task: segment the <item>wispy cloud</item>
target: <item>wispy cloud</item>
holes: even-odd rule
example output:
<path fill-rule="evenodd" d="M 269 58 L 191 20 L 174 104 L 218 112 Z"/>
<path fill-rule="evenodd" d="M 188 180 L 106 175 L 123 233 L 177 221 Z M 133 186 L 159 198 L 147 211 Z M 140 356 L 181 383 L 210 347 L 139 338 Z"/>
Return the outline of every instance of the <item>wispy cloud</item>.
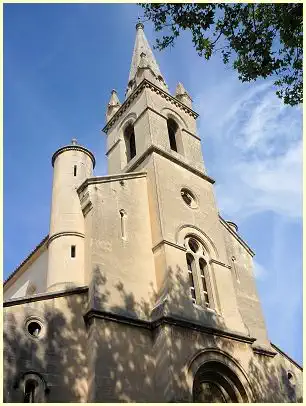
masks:
<path fill-rule="evenodd" d="M 247 87 L 243 93 L 235 94 L 236 81 L 232 80 L 232 85 L 227 84 L 227 94 L 228 98 L 219 103 L 219 96 L 210 98 L 206 90 L 206 94 L 199 106 L 203 114 L 203 118 L 200 125 L 205 133 L 208 124 L 210 130 L 208 134 L 210 141 L 218 152 L 218 161 L 211 162 L 212 173 L 217 179 L 217 196 L 223 212 L 229 216 L 239 215 L 240 219 L 262 211 L 272 211 L 295 218 L 301 218 L 302 195 L 301 191 L 302 177 L 302 142 L 301 137 L 302 129 L 300 109 L 286 106 L 275 95 L 271 83 L 267 82 Z M 205 107 L 205 97 L 210 99 L 210 113 Z M 213 110 L 212 101 L 216 103 Z M 222 93 L 215 89 L 217 94 Z M 220 165 L 223 159 L 224 165 Z"/>

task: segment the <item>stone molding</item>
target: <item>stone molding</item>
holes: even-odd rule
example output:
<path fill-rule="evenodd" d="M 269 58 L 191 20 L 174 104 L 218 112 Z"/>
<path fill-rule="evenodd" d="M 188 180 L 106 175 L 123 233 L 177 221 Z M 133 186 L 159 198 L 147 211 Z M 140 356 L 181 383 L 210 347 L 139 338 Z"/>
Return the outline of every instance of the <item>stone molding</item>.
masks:
<path fill-rule="evenodd" d="M 130 179 L 146 177 L 148 173 L 144 172 L 133 172 L 131 173 L 126 173 L 109 175 L 96 177 L 92 177 L 85 180 L 77 189 L 77 193 L 79 194 L 88 186 L 92 184 L 97 184 L 110 182 Z"/>
<path fill-rule="evenodd" d="M 95 167 L 95 158 L 91 151 L 90 151 L 86 148 L 79 145 L 67 145 L 69 146 L 65 146 L 59 149 L 53 154 L 52 159 L 52 165 L 54 168 L 54 163 L 56 159 L 61 153 L 72 150 L 80 151 L 88 155 L 91 159 L 92 160 L 93 168 Z"/>
<path fill-rule="evenodd" d="M 117 139 L 114 143 L 109 149 L 106 153 L 105 155 L 108 156 L 119 143 L 120 143 L 121 139 L 119 139 L 121 138 Z"/>
<path fill-rule="evenodd" d="M 160 88 L 145 78 L 136 88 L 121 106 L 111 119 L 110 119 L 102 130 L 103 132 L 107 133 L 122 115 L 141 92 L 143 89 L 147 88 L 164 98 L 172 104 L 179 108 L 188 114 L 196 119 L 199 115 L 191 109 L 171 95 Z"/>
<path fill-rule="evenodd" d="M 220 215 L 219 214 L 219 218 L 220 222 L 230 233 L 248 252 L 252 257 L 256 254 L 254 252 L 239 235 L 235 232 L 234 231 Z"/>
<path fill-rule="evenodd" d="M 233 371 L 240 383 L 240 391 L 238 388 L 234 379 L 231 383 L 234 385 L 233 390 L 238 392 L 241 399 L 243 402 L 243 393 L 246 398 L 244 402 L 250 403 L 254 402 L 255 398 L 253 393 L 251 381 L 249 380 L 248 375 L 242 366 L 232 355 L 225 351 L 215 347 L 204 348 L 195 353 L 188 362 L 186 366 L 185 371 L 186 377 L 189 385 L 190 395 L 192 395 L 193 390 L 194 380 L 200 368 L 205 368 L 205 364 L 212 361 L 217 361 L 217 362 L 226 366 L 232 371 Z"/>
<path fill-rule="evenodd" d="M 184 251 L 185 253 L 186 249 L 185 247 L 172 242 L 164 239 L 160 241 L 152 248 L 153 254 L 156 249 L 157 249 L 163 244 L 168 245 L 183 251 Z"/>
<path fill-rule="evenodd" d="M 222 266 L 226 268 L 231 269 L 232 267 L 226 264 L 215 259 L 210 259 L 209 263 L 212 264 L 210 263 L 214 263 L 218 265 Z"/>
<path fill-rule="evenodd" d="M 270 357 L 273 358 L 277 353 L 273 351 L 266 348 L 261 347 L 257 346 L 253 346 L 255 347 L 252 347 L 254 353 L 257 354 Z"/>
<path fill-rule="evenodd" d="M 10 299 L 6 300 L 3 304 L 3 307 L 9 307 L 22 304 L 51 299 L 59 297 L 74 295 L 75 294 L 79 294 L 88 292 L 88 286 L 80 286 L 82 287 L 71 288 L 55 292 L 46 292 L 25 297 Z"/>
<path fill-rule="evenodd" d="M 99 318 L 126 324 L 133 326 L 141 327 L 146 329 L 153 330 L 160 326 L 165 325 L 169 325 L 181 327 L 201 332 L 236 340 L 236 341 L 243 342 L 251 344 L 257 340 L 252 337 L 246 336 L 240 333 L 228 330 L 222 330 L 220 329 L 202 325 L 194 322 L 172 316 L 163 316 L 158 318 L 154 320 L 148 320 L 138 319 L 134 317 L 129 316 L 96 309 L 90 309 L 84 316 L 85 324 L 89 323 L 92 318 Z"/>
<path fill-rule="evenodd" d="M 201 138 L 197 135 L 184 128 L 182 128 L 182 132 L 183 131 L 187 133 L 198 140 L 201 141 Z"/>
<path fill-rule="evenodd" d="M 154 152 L 159 155 L 164 157 L 195 174 L 196 175 L 204 179 L 213 185 L 216 181 L 210 177 L 203 172 L 197 169 L 182 161 L 176 157 L 166 151 L 165 151 L 154 145 L 150 145 L 144 153 L 138 157 L 138 159 L 133 162 L 130 166 L 128 165 L 123 169 L 127 171 L 132 171 L 141 163 L 151 154 Z"/>
<path fill-rule="evenodd" d="M 55 239 L 64 236 L 75 236 L 83 238 L 85 238 L 85 234 L 84 233 L 69 231 L 64 231 L 66 232 L 61 232 L 54 234 L 48 239 L 47 246 Z"/>

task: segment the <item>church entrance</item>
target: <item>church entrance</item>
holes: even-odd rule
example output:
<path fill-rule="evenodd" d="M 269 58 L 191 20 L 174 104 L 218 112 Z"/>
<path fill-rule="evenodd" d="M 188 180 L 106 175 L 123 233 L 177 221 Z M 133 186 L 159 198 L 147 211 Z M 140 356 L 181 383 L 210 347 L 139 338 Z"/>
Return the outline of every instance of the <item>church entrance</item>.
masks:
<path fill-rule="evenodd" d="M 210 361 L 201 366 L 198 370 L 195 376 L 193 386 L 193 402 L 210 403 L 238 403 L 242 402 L 244 403 L 249 402 L 246 392 L 238 377 L 229 367 L 218 361 Z"/>

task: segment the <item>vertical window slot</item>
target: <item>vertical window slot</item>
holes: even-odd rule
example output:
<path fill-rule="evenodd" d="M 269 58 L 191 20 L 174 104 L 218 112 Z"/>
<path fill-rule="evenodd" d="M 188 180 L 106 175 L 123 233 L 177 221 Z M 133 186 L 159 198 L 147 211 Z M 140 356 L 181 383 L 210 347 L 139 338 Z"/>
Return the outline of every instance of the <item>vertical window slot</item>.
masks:
<path fill-rule="evenodd" d="M 203 290 L 205 304 L 208 308 L 209 306 L 209 302 L 208 291 L 205 276 L 205 269 L 207 265 L 205 260 L 201 258 L 200 257 L 199 264 L 201 272 L 202 288 L 202 292 Z"/>
<path fill-rule="evenodd" d="M 124 209 L 121 209 L 120 212 L 121 229 L 121 235 L 122 239 L 126 239 L 126 213 Z"/>
<path fill-rule="evenodd" d="M 73 245 L 71 247 L 71 258 L 75 258 L 76 256 L 76 247 L 77 246 Z"/>
<path fill-rule="evenodd" d="M 189 255 L 186 256 L 187 261 L 188 275 L 189 278 L 190 292 L 193 303 L 196 303 L 196 297 L 195 288 L 192 268 L 193 258 Z"/>
<path fill-rule="evenodd" d="M 77 165 L 74 165 L 74 176 L 78 175 L 77 174 Z"/>

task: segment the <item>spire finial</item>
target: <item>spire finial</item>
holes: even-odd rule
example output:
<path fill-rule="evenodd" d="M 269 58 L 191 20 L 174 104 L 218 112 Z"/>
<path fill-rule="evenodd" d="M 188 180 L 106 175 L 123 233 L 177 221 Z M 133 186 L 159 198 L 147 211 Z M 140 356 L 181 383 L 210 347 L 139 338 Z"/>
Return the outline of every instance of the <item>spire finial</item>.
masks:
<path fill-rule="evenodd" d="M 77 139 L 75 138 L 74 137 L 71 141 L 72 145 L 77 145 Z"/>
<path fill-rule="evenodd" d="M 137 21 L 138 19 L 136 26 L 136 30 L 141 29 L 143 30 L 144 29 L 144 25 L 141 21 L 140 15 L 138 15 Z"/>

